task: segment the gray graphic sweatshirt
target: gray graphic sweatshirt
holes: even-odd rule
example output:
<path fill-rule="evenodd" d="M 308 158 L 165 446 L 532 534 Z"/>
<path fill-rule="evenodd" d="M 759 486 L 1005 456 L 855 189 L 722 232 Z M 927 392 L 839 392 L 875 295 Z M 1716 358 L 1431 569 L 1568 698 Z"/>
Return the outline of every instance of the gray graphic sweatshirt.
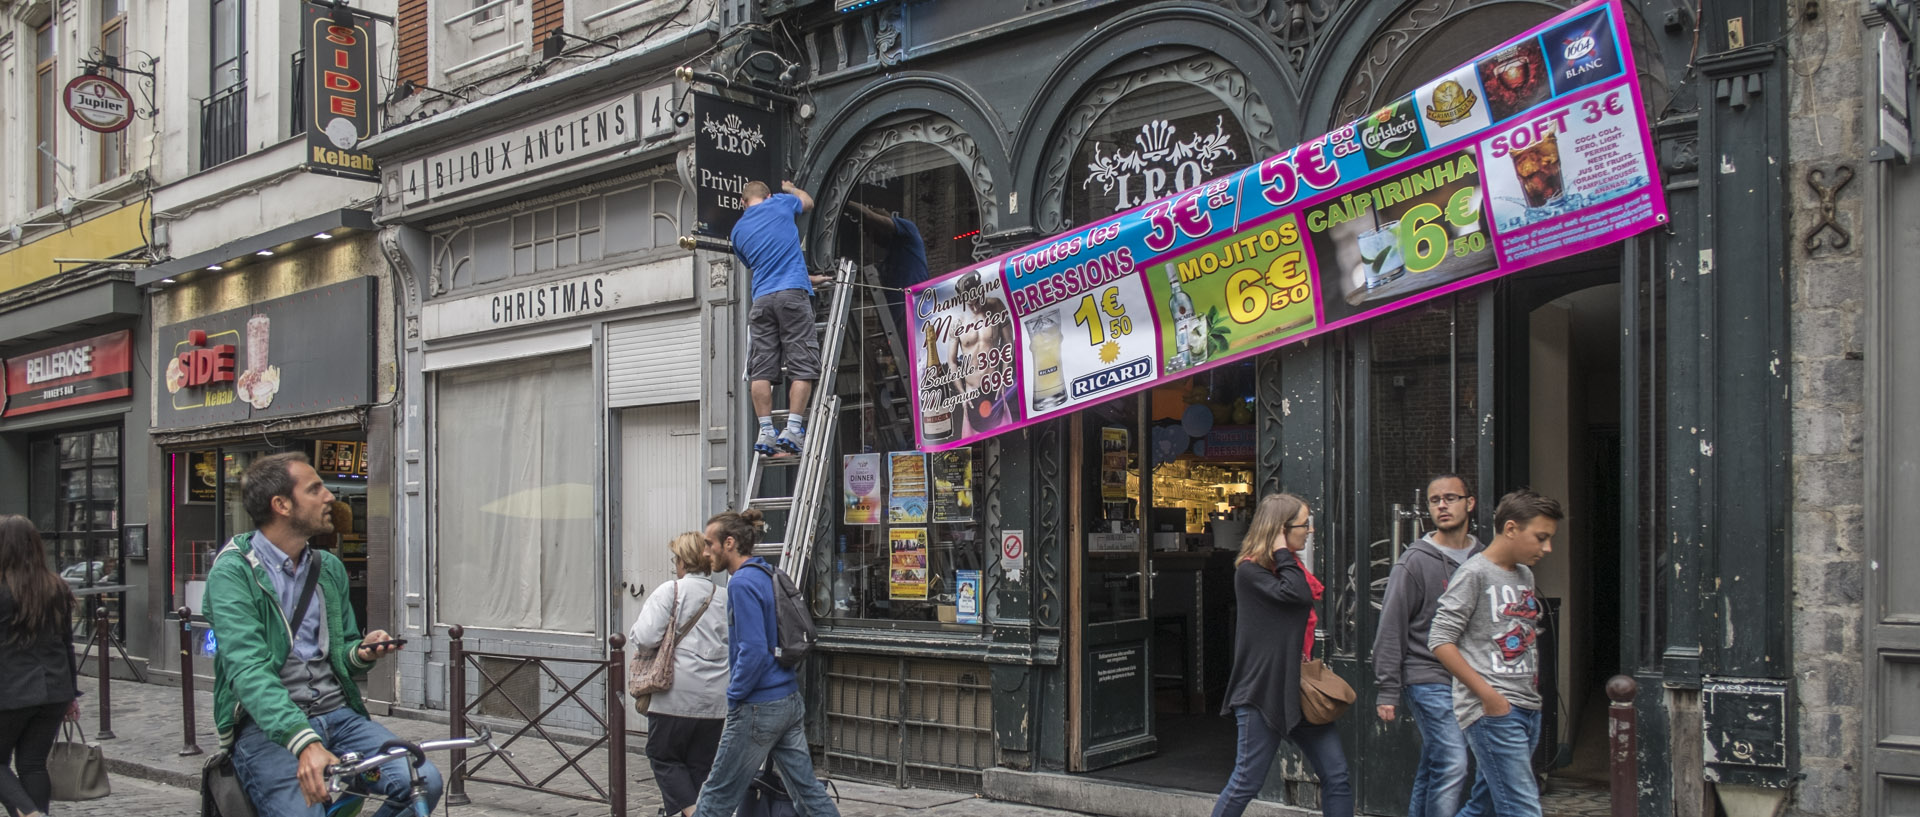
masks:
<path fill-rule="evenodd" d="M 1374 646 L 1373 660 L 1378 690 L 1376 706 L 1398 706 L 1405 686 L 1416 684 L 1446 684 L 1453 678 L 1434 656 L 1428 646 L 1430 625 L 1451 577 L 1460 565 L 1437 544 L 1430 533 L 1407 548 L 1390 574 Z M 1477 553 L 1485 547 L 1469 534 L 1467 556 Z"/>
<path fill-rule="evenodd" d="M 1539 710 L 1543 702 L 1536 685 L 1538 654 L 1535 642 L 1545 609 L 1537 598 L 1532 570 L 1522 564 L 1506 571 L 1481 554 L 1474 555 L 1454 574 L 1430 626 L 1429 649 L 1450 643 L 1456 645 L 1469 665 L 1514 707 Z M 1452 686 L 1456 719 L 1464 729 L 1484 715 L 1482 701 L 1456 678 Z"/>

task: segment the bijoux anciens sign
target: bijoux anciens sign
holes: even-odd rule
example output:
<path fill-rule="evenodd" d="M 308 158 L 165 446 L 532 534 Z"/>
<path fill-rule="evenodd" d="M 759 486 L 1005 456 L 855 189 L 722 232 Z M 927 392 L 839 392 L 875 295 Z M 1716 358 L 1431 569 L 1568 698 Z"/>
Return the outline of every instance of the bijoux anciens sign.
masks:
<path fill-rule="evenodd" d="M 404 165 L 397 179 L 389 178 L 389 187 L 397 183 L 402 204 L 410 205 L 528 176 L 599 154 L 640 143 L 635 94 L 628 93 L 506 132 L 475 140 Z"/>

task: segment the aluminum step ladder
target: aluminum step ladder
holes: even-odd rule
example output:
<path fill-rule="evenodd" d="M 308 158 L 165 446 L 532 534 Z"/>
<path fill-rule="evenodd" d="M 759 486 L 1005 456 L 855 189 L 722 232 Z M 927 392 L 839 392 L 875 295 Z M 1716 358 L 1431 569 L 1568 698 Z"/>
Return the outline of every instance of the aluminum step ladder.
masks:
<path fill-rule="evenodd" d="M 814 388 L 813 409 L 808 414 L 807 438 L 798 454 L 767 455 L 754 451 L 743 496 L 745 507 L 758 509 L 769 516 L 783 514 L 786 524 L 777 526 L 770 520 L 768 539 L 756 545 L 755 555 L 771 560 L 799 586 L 805 587 L 805 576 L 822 519 L 821 505 L 829 493 L 828 480 L 837 443 L 841 401 L 834 388 L 853 300 L 855 264 L 843 258 L 837 266 L 825 319 L 816 324 L 821 334 L 821 375 Z M 792 469 L 789 493 L 761 493 L 768 473 L 775 470 Z M 789 411 L 774 411 L 775 422 L 783 426 Z"/>

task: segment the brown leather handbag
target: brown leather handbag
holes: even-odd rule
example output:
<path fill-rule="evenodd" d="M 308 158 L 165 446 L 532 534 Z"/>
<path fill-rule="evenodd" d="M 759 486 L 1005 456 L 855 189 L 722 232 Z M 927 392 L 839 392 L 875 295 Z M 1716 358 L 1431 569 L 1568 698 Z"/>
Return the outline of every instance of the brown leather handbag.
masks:
<path fill-rule="evenodd" d="M 1300 703 L 1302 715 L 1309 723 L 1320 725 L 1334 722 L 1347 710 L 1356 699 L 1356 692 L 1346 681 L 1325 665 L 1323 661 L 1315 659 L 1303 663 L 1300 670 Z"/>

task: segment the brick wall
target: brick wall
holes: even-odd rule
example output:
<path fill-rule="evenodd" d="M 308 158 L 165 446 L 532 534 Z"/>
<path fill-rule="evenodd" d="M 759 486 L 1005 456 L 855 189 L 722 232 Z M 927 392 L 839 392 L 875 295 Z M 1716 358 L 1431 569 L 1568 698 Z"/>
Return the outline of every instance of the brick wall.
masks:
<path fill-rule="evenodd" d="M 401 0 L 398 8 L 397 27 L 397 56 L 398 64 L 396 81 L 410 81 L 418 85 L 429 85 L 428 38 L 429 15 L 427 0 Z"/>
<path fill-rule="evenodd" d="M 1862 25 L 1856 15 L 1828 12 L 1814 19 L 1797 19 L 1789 37 L 1790 81 L 1789 188 L 1795 200 L 1791 214 L 1791 349 L 1793 650 L 1803 779 L 1790 808 L 1795 815 L 1859 814 L 1863 683 L 1862 626 L 1864 522 L 1863 511 L 1863 292 L 1863 178 L 1840 192 L 1837 221 L 1855 237 L 1845 248 L 1808 251 L 1802 242 L 1820 222 L 1820 197 L 1809 184 L 1808 171 L 1819 169 L 1830 183 L 1841 164 L 1865 176 L 1866 135 L 1861 132 Z"/>

